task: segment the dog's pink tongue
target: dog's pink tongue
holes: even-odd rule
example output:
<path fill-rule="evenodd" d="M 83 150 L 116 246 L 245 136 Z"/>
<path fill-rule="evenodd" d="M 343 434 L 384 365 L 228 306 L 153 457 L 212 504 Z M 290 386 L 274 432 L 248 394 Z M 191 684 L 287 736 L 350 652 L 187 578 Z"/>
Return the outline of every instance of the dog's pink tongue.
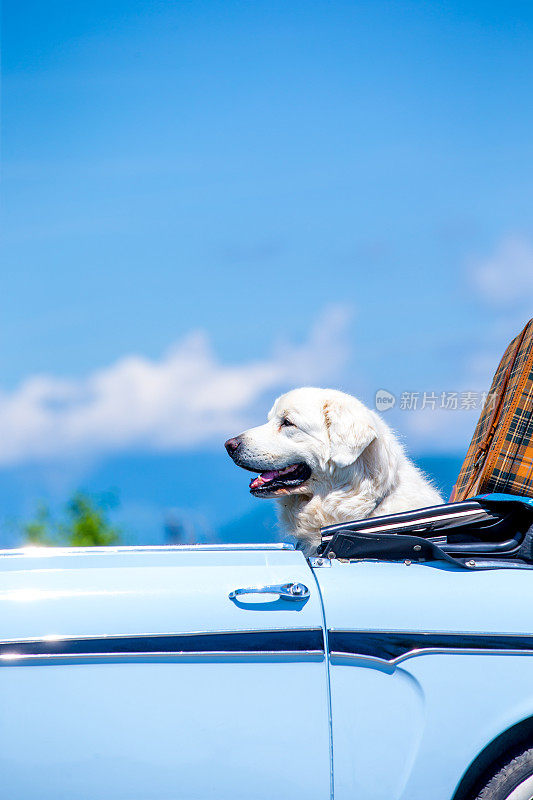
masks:
<path fill-rule="evenodd" d="M 278 475 L 278 471 L 269 471 L 263 473 L 259 476 L 253 480 L 252 480 L 250 484 L 250 488 L 257 488 L 269 482 L 274 479 Z"/>
<path fill-rule="evenodd" d="M 260 478 L 263 482 L 267 482 L 274 479 L 275 478 L 279 475 L 279 470 L 275 470 L 273 471 L 268 471 L 263 473 L 259 476 Z"/>

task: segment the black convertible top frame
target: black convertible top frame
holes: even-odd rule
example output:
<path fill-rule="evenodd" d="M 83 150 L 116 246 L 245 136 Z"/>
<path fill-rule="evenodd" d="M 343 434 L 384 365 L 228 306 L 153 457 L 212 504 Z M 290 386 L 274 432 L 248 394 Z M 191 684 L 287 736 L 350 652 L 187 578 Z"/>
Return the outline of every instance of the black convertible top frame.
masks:
<path fill-rule="evenodd" d="M 321 529 L 322 542 L 317 554 L 344 559 L 376 559 L 394 561 L 442 561 L 468 569 L 482 569 L 502 567 L 533 568 L 533 506 L 526 500 L 509 496 L 487 495 L 470 500 L 330 526 Z"/>

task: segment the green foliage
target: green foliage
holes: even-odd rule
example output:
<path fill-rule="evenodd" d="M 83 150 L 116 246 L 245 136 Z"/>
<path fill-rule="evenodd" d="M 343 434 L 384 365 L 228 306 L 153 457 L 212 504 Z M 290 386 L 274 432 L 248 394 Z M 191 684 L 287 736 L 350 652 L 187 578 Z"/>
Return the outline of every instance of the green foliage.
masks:
<path fill-rule="evenodd" d="M 53 519 L 48 508 L 44 505 L 39 505 L 34 519 L 25 524 L 23 530 L 26 543 L 36 545 L 85 547 L 92 546 L 107 546 L 119 543 L 121 538 L 119 530 L 111 525 L 107 517 L 108 510 L 114 505 L 113 498 L 106 496 L 95 498 L 81 492 L 76 492 L 66 505 L 64 519 L 58 522 Z"/>
<path fill-rule="evenodd" d="M 29 544 L 40 545 L 54 545 L 53 526 L 49 510 L 45 505 L 40 504 L 38 508 L 34 519 L 24 525 L 25 542 Z"/>

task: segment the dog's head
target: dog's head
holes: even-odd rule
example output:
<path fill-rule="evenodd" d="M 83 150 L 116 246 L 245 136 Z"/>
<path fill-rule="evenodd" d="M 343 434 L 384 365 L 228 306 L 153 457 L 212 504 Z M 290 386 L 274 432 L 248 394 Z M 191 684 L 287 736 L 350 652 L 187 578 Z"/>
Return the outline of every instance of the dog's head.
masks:
<path fill-rule="evenodd" d="M 339 391 L 313 388 L 302 388 L 291 391 L 277 399 L 268 416 L 268 422 L 227 441 L 225 445 L 230 456 L 239 467 L 261 474 L 250 482 L 250 492 L 257 497 L 281 497 L 294 494 L 311 496 L 323 490 L 325 485 L 332 489 L 337 484 L 348 479 L 348 472 L 362 459 L 369 446 L 376 438 L 379 418 L 355 398 Z"/>

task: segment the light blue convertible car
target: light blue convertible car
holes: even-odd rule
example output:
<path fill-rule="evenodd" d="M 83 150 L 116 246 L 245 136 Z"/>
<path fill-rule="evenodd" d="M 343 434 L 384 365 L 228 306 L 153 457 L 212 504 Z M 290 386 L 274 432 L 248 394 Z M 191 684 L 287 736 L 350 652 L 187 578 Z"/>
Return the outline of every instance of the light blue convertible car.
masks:
<path fill-rule="evenodd" d="M 380 518 L 324 531 L 323 555 L 307 559 L 290 545 L 195 546 L 88 549 L 25 549 L 0 553 L 0 796 L 6 800 L 194 800 L 277 800 L 281 798 L 320 800 L 465 800 L 478 797 L 514 800 L 533 799 L 533 573 L 530 548 L 532 501 L 495 496 L 394 517 Z"/>

